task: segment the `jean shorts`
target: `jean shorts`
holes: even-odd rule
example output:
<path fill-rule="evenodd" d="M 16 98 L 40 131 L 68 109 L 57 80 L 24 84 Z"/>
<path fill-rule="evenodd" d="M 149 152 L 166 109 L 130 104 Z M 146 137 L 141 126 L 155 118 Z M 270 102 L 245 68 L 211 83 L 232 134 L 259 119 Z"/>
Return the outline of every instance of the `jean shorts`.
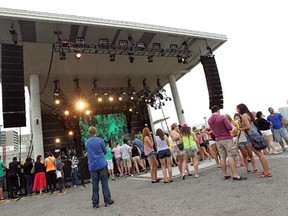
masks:
<path fill-rule="evenodd" d="M 242 142 L 241 142 L 237 145 L 240 146 L 238 147 L 247 146 L 248 142 L 246 141 Z"/>
<path fill-rule="evenodd" d="M 170 149 L 166 149 L 164 150 L 158 151 L 158 155 L 159 159 L 162 159 L 166 157 L 171 157 L 171 153 Z"/>
<path fill-rule="evenodd" d="M 197 146 L 196 145 L 190 148 L 185 148 L 184 151 L 185 151 L 184 155 L 190 158 L 194 156 L 196 152 L 197 155 L 198 151 L 199 151 Z"/>
<path fill-rule="evenodd" d="M 152 151 L 147 155 L 147 159 L 153 158 L 152 157 L 156 154 L 154 153 L 156 152 Z"/>
<path fill-rule="evenodd" d="M 119 158 L 115 158 L 115 162 L 118 163 L 122 160 L 122 157 L 117 157 Z"/>

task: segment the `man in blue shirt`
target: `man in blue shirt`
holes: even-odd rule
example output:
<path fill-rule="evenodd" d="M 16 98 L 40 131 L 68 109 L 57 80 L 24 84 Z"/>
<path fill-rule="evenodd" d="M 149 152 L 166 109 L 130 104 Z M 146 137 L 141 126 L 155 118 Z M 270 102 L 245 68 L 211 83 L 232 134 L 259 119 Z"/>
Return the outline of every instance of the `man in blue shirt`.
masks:
<path fill-rule="evenodd" d="M 283 137 L 286 142 L 288 145 L 288 132 L 287 132 L 285 119 L 283 117 L 280 113 L 275 113 L 273 108 L 269 106 L 268 110 L 270 113 L 270 114 L 267 118 L 268 121 L 272 123 L 273 129 L 273 133 L 275 141 L 280 143 L 279 144 L 281 145 L 282 149 L 282 151 L 286 151 L 286 149 L 283 143 L 282 139 Z"/>
<path fill-rule="evenodd" d="M 107 152 L 106 147 L 104 140 L 98 137 L 96 137 L 96 128 L 92 126 L 88 129 L 90 136 L 90 137 L 85 143 L 85 147 L 87 152 L 88 160 L 88 166 L 92 180 L 92 200 L 93 208 L 99 208 L 99 179 L 101 182 L 102 186 L 102 190 L 104 198 L 105 207 L 114 203 L 114 199 L 111 199 L 111 196 L 108 184 L 108 173 L 107 162 L 104 156 Z"/>
<path fill-rule="evenodd" d="M 143 165 L 145 171 L 146 169 L 146 161 L 145 157 L 146 159 L 144 152 L 144 148 L 142 142 L 139 137 L 139 135 L 135 135 L 134 137 L 134 141 L 132 142 L 135 142 L 138 148 L 140 149 L 141 153 L 141 161 Z"/>

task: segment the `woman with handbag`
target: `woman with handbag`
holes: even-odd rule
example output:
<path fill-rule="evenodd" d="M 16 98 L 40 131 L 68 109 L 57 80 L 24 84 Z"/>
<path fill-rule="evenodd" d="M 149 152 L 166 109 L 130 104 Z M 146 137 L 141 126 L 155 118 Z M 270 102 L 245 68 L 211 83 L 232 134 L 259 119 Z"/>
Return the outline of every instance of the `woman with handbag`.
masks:
<path fill-rule="evenodd" d="M 63 193 L 64 183 L 64 175 L 63 168 L 65 164 L 61 160 L 61 156 L 60 154 L 56 156 L 56 176 L 59 186 L 59 195 L 64 195 L 65 193 L 64 191 Z M 57 173 L 58 171 L 58 175 Z"/>
<path fill-rule="evenodd" d="M 252 144 L 254 153 L 257 155 L 260 161 L 263 168 L 263 170 L 260 174 L 259 177 L 265 178 L 266 177 L 272 177 L 272 174 L 269 166 L 268 161 L 264 154 L 263 154 L 261 150 L 257 150 L 255 144 L 253 143 L 253 139 L 257 139 L 261 137 L 261 135 L 258 131 L 257 127 L 257 123 L 252 114 L 244 103 L 237 105 L 237 112 L 241 115 L 243 126 L 239 128 L 239 130 L 245 132 L 245 134 L 247 139 L 247 143 L 251 143 Z"/>

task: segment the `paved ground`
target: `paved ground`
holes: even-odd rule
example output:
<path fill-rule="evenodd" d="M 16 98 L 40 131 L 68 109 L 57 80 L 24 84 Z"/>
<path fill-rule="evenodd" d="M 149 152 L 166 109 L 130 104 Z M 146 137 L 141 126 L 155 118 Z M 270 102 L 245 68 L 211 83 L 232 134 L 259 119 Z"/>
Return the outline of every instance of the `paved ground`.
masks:
<path fill-rule="evenodd" d="M 99 210 L 91 208 L 91 185 L 87 184 L 85 189 L 67 189 L 66 195 L 58 197 L 57 193 L 50 195 L 36 195 L 31 197 L 23 198 L 18 201 L 6 201 L 0 203 L 0 212 L 1 216 L 11 215 L 15 216 L 48 215 L 107 215 L 116 216 L 127 215 L 191 215 L 195 216 L 200 215 L 210 216 L 231 215 L 235 216 L 242 215 L 261 215 L 265 216 L 278 215 L 288 215 L 287 195 L 288 171 L 288 153 L 286 152 L 279 155 L 268 157 L 273 174 L 272 178 L 261 179 L 255 174 L 247 174 L 244 166 L 238 169 L 241 175 L 249 177 L 244 181 L 222 180 L 221 171 L 213 162 L 205 162 L 201 164 L 200 176 L 197 180 L 193 177 L 187 177 L 186 180 L 181 180 L 177 174 L 177 167 L 173 168 L 175 176 L 174 182 L 167 184 L 162 183 L 155 184 L 151 184 L 147 174 L 135 177 L 123 178 L 110 182 L 110 187 L 115 204 L 108 207 L 104 207 L 102 196 Z M 258 159 L 257 164 L 258 170 L 261 170 Z"/>

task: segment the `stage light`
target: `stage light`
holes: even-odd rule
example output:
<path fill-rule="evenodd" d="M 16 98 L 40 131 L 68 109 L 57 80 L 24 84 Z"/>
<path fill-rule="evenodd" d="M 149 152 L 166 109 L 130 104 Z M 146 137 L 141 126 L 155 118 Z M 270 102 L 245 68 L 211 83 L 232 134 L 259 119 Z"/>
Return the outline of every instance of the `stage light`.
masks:
<path fill-rule="evenodd" d="M 85 102 L 81 100 L 80 100 L 76 102 L 76 108 L 79 110 L 83 110 L 86 106 Z"/>
<path fill-rule="evenodd" d="M 108 94 L 108 92 L 104 92 L 104 95 L 107 96 Z"/>
<path fill-rule="evenodd" d="M 65 51 L 62 50 L 59 54 L 59 59 L 62 60 L 66 60 L 66 55 Z"/>
<path fill-rule="evenodd" d="M 77 60 L 81 59 L 82 55 L 82 54 L 78 52 L 78 53 L 75 54 L 76 59 L 79 59 Z"/>
<path fill-rule="evenodd" d="M 55 141 L 55 143 L 60 143 L 61 140 L 58 138 L 56 138 Z"/>
<path fill-rule="evenodd" d="M 103 100 L 100 96 L 98 99 L 98 102 L 102 102 Z"/>
<path fill-rule="evenodd" d="M 76 42 L 78 44 L 85 44 L 85 38 L 83 37 L 76 37 L 75 43 Z"/>
<path fill-rule="evenodd" d="M 124 99 L 120 96 L 119 98 L 118 96 L 118 100 L 121 101 Z"/>
<path fill-rule="evenodd" d="M 170 44 L 170 49 L 173 50 L 178 50 L 178 45 L 176 44 Z"/>
<path fill-rule="evenodd" d="M 86 110 L 85 113 L 86 115 L 90 115 L 91 113 L 91 111 L 90 110 Z"/>
<path fill-rule="evenodd" d="M 99 45 L 109 45 L 109 39 L 107 38 L 100 38 L 99 41 Z"/>
<path fill-rule="evenodd" d="M 161 49 L 161 44 L 159 43 L 153 43 L 153 49 L 156 50 Z"/>
<path fill-rule="evenodd" d="M 123 47 L 128 46 L 128 41 L 126 40 L 119 40 L 119 46 Z"/>
<path fill-rule="evenodd" d="M 55 104 L 58 105 L 62 102 L 58 99 L 55 99 Z"/>
<path fill-rule="evenodd" d="M 110 56 L 110 61 L 113 62 L 116 60 L 115 53 L 111 53 Z"/>
<path fill-rule="evenodd" d="M 72 136 L 73 135 L 73 131 L 69 131 L 68 134 L 68 135 Z"/>
<path fill-rule="evenodd" d="M 136 45 L 136 47 L 143 49 L 145 49 L 145 43 L 141 42 L 137 42 Z"/>
<path fill-rule="evenodd" d="M 132 100 L 134 100 L 134 97 L 132 96 L 129 98 Z"/>
<path fill-rule="evenodd" d="M 132 112 L 134 110 L 131 108 L 129 108 L 129 112 Z"/>
<path fill-rule="evenodd" d="M 135 58 L 134 53 L 135 52 L 129 52 L 129 59 L 130 63 L 133 63 Z"/>
<path fill-rule="evenodd" d="M 65 110 L 64 113 L 67 117 L 69 114 L 70 114 L 68 110 Z"/>
<path fill-rule="evenodd" d="M 153 55 L 148 54 L 150 55 L 146 58 L 148 59 L 148 63 L 152 63 L 153 61 Z"/>
<path fill-rule="evenodd" d="M 115 99 L 111 96 L 109 98 L 110 103 L 111 102 Z"/>

